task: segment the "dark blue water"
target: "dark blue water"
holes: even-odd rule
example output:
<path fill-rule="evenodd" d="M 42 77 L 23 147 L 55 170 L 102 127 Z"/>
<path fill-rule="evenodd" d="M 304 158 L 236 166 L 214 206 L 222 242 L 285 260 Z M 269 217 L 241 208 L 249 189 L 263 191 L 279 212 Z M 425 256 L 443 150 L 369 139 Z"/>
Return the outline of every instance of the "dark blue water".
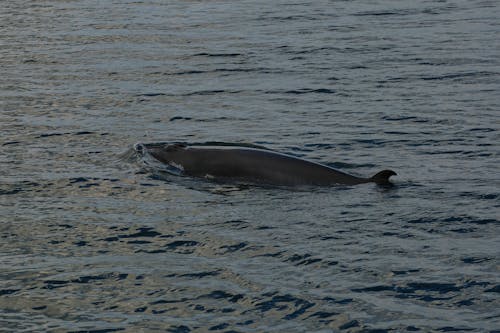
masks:
<path fill-rule="evenodd" d="M 499 5 L 497 1 L 319 1 L 312 2 L 252 1 L 145 1 L 111 3 L 99 1 L 6 1 L 1 2 L 0 18 L 0 332 L 338 332 L 455 332 L 492 332 L 500 329 L 500 246 L 500 93 Z M 253 143 L 329 165 L 354 175 L 369 176 L 386 167 L 398 172 L 393 189 L 371 185 L 295 190 L 221 184 L 172 176 L 166 180 L 132 154 L 133 143 L 162 141 Z"/>

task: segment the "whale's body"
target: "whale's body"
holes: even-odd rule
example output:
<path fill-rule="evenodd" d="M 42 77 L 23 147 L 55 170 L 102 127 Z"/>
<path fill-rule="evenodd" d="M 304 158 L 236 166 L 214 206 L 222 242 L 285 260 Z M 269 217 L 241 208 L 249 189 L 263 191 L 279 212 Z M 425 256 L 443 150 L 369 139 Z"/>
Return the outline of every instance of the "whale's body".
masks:
<path fill-rule="evenodd" d="M 178 168 L 182 174 L 194 177 L 201 177 L 224 181 L 239 181 L 262 184 L 284 186 L 293 186 L 308 185 L 317 186 L 340 185 L 353 185 L 372 182 L 382 185 L 390 184 L 389 177 L 397 173 L 390 170 L 384 170 L 369 178 L 356 177 L 334 169 L 328 166 L 270 150 L 246 146 L 224 145 L 190 145 L 180 144 L 150 145 L 141 145 L 152 157 L 165 164 Z"/>

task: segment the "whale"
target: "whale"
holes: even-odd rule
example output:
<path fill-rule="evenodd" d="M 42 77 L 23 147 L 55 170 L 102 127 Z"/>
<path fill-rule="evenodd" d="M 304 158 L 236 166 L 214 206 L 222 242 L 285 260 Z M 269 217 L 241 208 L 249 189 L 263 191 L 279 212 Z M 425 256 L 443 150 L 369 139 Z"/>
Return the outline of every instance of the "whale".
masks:
<path fill-rule="evenodd" d="M 364 178 L 348 174 L 323 164 L 293 156 L 259 146 L 248 144 L 211 143 L 201 144 L 171 143 L 143 144 L 139 143 L 134 146 L 136 151 L 142 154 L 148 154 L 161 163 L 177 170 L 178 174 L 198 178 L 202 178 L 227 182 L 240 182 L 266 185 L 287 186 L 319 186 L 354 185 L 368 183 L 374 183 L 380 185 L 391 185 L 389 178 L 398 174 L 391 170 L 383 170 L 370 177 Z"/>

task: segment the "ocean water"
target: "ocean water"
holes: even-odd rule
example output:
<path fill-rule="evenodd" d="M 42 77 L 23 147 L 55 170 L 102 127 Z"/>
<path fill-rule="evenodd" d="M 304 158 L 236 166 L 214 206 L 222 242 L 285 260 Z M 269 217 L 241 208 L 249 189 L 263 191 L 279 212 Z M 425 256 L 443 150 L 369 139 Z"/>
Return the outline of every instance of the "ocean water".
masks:
<path fill-rule="evenodd" d="M 0 332 L 498 332 L 500 328 L 500 166 L 500 47 L 500 4 L 496 1 L 135 1 L 3 0 L 0 9 Z M 134 144 L 166 141 L 253 143 L 329 165 L 354 175 L 369 176 L 386 167 L 398 172 L 393 189 L 381 188 L 372 184 L 304 190 L 231 185 L 178 177 L 160 178 L 132 149 Z"/>

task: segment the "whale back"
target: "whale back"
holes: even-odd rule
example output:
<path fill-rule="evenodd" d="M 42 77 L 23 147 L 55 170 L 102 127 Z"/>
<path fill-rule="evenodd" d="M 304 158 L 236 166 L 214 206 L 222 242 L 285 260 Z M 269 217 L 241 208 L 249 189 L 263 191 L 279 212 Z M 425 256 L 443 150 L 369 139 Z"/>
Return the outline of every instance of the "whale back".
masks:
<path fill-rule="evenodd" d="M 320 163 L 309 161 L 303 159 L 256 146 L 229 144 L 224 145 L 218 144 L 195 144 L 174 143 L 170 144 L 148 144 L 143 146 L 152 157 L 165 164 L 177 168 L 183 175 L 216 179 L 229 179 L 276 185 L 285 185 L 289 186 L 302 185 L 315 185 L 324 186 L 341 184 L 346 185 L 353 185 L 371 182 L 381 185 L 390 185 L 389 178 L 397 173 L 391 170 L 384 170 L 369 178 L 363 178 L 350 175 Z"/>

